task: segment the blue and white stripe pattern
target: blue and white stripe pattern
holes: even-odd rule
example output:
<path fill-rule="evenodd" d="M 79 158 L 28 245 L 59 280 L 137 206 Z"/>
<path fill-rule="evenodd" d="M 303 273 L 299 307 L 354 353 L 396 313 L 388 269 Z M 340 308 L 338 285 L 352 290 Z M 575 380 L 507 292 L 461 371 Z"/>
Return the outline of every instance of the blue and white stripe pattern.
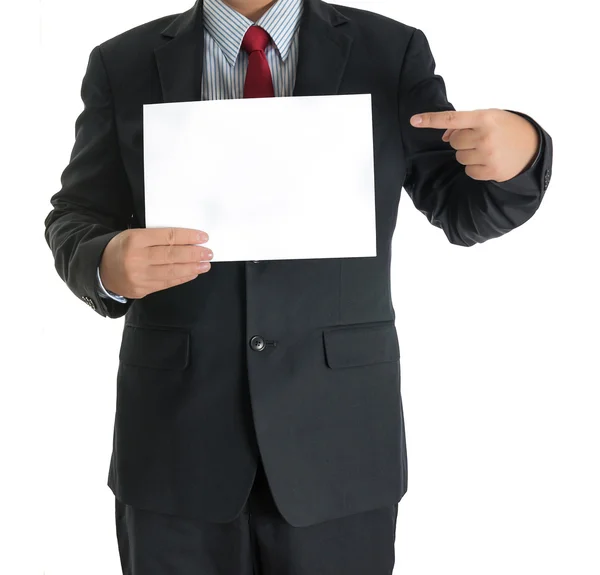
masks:
<path fill-rule="evenodd" d="M 278 0 L 256 23 L 242 15 L 220 0 L 204 0 L 204 64 L 202 88 L 202 100 L 243 98 L 243 92 L 248 62 L 248 54 L 240 47 L 248 29 L 254 24 L 261 27 L 269 34 L 273 41 L 265 51 L 273 79 L 275 97 L 292 96 L 295 83 L 298 55 L 300 22 L 303 11 L 303 0 Z"/>
<path fill-rule="evenodd" d="M 248 63 L 248 54 L 240 48 L 247 29 L 255 24 L 266 30 L 273 41 L 265 51 L 273 79 L 275 97 L 292 96 L 295 83 L 298 55 L 300 22 L 303 11 L 303 0 L 278 0 L 256 23 L 240 14 L 221 0 L 204 0 L 204 54 L 202 88 L 202 100 L 227 99 L 243 98 L 244 85 Z M 127 299 L 107 291 L 102 284 L 98 266 L 97 275 L 99 294 L 103 297 L 126 303 Z"/>

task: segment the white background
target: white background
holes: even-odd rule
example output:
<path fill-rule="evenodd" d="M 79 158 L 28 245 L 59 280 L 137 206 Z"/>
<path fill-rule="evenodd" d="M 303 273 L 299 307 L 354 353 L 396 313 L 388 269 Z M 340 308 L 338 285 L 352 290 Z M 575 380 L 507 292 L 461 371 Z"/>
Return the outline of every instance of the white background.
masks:
<path fill-rule="evenodd" d="M 470 249 L 453 246 L 403 197 L 394 243 L 393 284 L 401 347 L 409 464 L 409 488 L 399 510 L 396 573 L 404 575 L 600 574 L 599 339 L 599 213 L 597 69 L 598 37 L 589 2 L 447 0 L 356 2 L 425 31 L 452 101 L 458 110 L 497 107 L 526 111 L 553 135 L 555 148 L 553 179 L 542 207 L 530 222 L 504 237 Z M 106 485 L 112 435 L 117 357 L 123 320 L 101 319 L 60 282 L 43 237 L 43 223 L 73 145 L 75 119 L 82 109 L 79 92 L 89 53 L 95 45 L 137 24 L 191 7 L 192 0 L 16 0 L 9 6 L 3 4 L 0 61 L 2 112 L 2 323 L 0 523 L 1 533 L 0 574 L 110 575 L 119 573 L 111 494 Z"/>

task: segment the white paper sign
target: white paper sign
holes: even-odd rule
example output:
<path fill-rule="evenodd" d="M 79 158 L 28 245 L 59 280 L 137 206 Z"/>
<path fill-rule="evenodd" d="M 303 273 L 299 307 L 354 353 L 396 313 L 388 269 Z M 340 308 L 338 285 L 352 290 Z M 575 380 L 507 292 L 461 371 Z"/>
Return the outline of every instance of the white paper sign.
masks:
<path fill-rule="evenodd" d="M 207 244 L 214 252 L 214 262 L 233 261 L 360 257 L 373 257 L 376 252 L 372 114 L 370 94 L 352 95 L 220 100 L 144 105 L 144 159 L 146 227 L 186 227 L 208 232 L 210 239 Z"/>

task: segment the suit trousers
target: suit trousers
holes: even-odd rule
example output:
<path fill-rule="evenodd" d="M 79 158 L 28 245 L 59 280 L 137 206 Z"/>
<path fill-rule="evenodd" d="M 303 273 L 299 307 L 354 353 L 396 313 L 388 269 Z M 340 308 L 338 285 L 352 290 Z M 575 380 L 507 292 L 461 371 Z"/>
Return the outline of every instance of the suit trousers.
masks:
<path fill-rule="evenodd" d="M 305 527 L 294 527 L 285 522 L 277 510 L 263 468 L 260 463 L 248 501 L 241 514 L 230 523 L 211 523 L 192 519 L 160 514 L 135 508 L 116 500 L 116 530 L 123 575 L 392 575 L 395 558 L 394 547 L 398 504 L 336 519 Z"/>

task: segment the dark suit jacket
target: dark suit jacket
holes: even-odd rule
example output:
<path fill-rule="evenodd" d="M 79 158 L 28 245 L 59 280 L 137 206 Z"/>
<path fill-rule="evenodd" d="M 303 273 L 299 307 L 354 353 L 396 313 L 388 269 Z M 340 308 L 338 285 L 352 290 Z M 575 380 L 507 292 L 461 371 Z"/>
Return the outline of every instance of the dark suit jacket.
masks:
<path fill-rule="evenodd" d="M 399 349 L 390 290 L 390 247 L 403 185 L 419 210 L 455 244 L 469 246 L 498 236 L 526 222 L 537 210 L 550 178 L 552 144 L 549 135 L 539 127 L 543 153 L 533 168 L 504 184 L 469 179 L 439 130 L 418 130 L 408 124 L 413 113 L 455 109 L 448 102 L 442 78 L 434 73 L 434 60 L 422 31 L 366 11 L 308 0 L 300 31 L 300 51 L 295 95 L 371 93 L 373 97 L 377 232 L 377 258 L 215 263 L 210 272 L 189 283 L 123 304 L 98 297 L 95 272 L 107 242 L 124 228 L 144 226 L 142 104 L 200 100 L 203 53 L 201 0 L 189 11 L 150 22 L 111 39 L 92 50 L 82 86 L 84 110 L 76 121 L 76 140 L 70 162 L 62 175 L 62 189 L 52 197 L 53 209 L 46 219 L 46 239 L 54 255 L 57 271 L 72 291 L 103 317 L 125 317 L 119 367 L 113 453 L 108 483 L 120 500 L 145 509 L 221 522 L 237 517 L 249 492 L 260 452 L 275 500 L 284 518 L 297 527 L 398 502 L 407 490 L 407 458 L 400 382 Z M 249 343 L 254 335 L 267 341 L 261 352 Z"/>

